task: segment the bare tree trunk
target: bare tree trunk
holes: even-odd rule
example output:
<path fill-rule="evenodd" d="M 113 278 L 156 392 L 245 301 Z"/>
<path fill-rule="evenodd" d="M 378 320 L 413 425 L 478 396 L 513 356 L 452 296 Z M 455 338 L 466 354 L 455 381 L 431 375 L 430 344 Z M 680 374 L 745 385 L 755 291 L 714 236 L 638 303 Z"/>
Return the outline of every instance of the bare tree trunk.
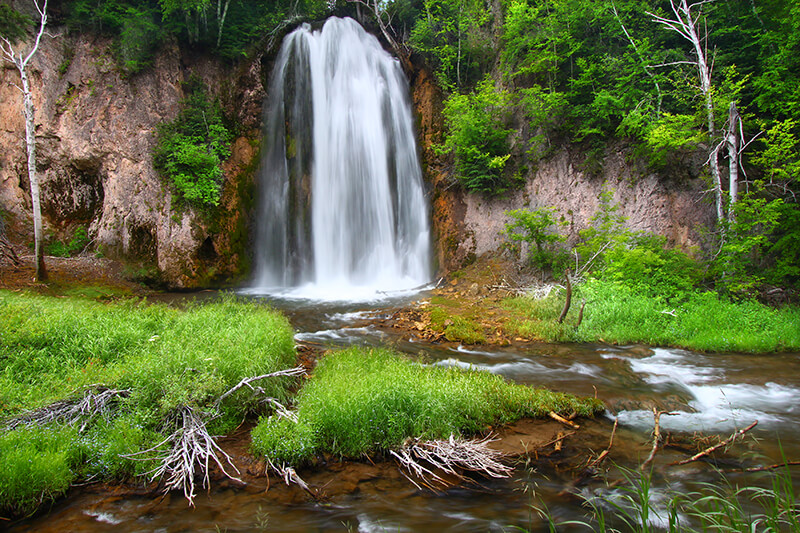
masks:
<path fill-rule="evenodd" d="M 48 279 L 44 260 L 41 210 L 39 181 L 36 169 L 35 134 L 35 111 L 26 70 L 22 68 L 20 72 L 23 94 L 26 131 L 26 144 L 28 157 L 27 162 L 30 185 L 34 228 L 35 281 L 42 281 Z"/>
<path fill-rule="evenodd" d="M 670 5 L 676 18 L 672 19 L 649 13 L 655 21 L 678 33 L 692 44 L 696 55 L 696 64 L 700 80 L 700 90 L 703 96 L 706 109 L 710 148 L 708 161 L 715 194 L 717 217 L 719 223 L 725 219 L 722 179 L 719 164 L 719 155 L 720 145 L 715 141 L 718 134 L 715 123 L 713 97 L 711 83 L 711 71 L 707 59 L 707 53 L 704 43 L 705 39 L 701 39 L 697 28 L 697 24 L 701 16 L 692 14 L 693 9 L 714 0 L 699 0 L 690 4 L 685 0 L 680 0 L 676 5 L 676 0 L 670 0 Z"/>
<path fill-rule="evenodd" d="M 224 23 L 226 18 L 230 0 L 226 0 L 224 4 L 224 8 L 221 9 L 222 0 L 218 0 L 217 7 L 218 34 L 216 45 L 218 49 L 220 47 Z"/>
<path fill-rule="evenodd" d="M 38 0 L 32 0 L 40 16 L 40 25 L 30 52 L 25 56 L 21 53 L 17 54 L 10 40 L 5 37 L 0 45 L 0 49 L 5 59 L 13 63 L 18 69 L 21 80 L 21 87 L 18 87 L 23 94 L 23 112 L 25 117 L 26 135 L 26 144 L 28 159 L 28 172 L 30 184 L 32 204 L 32 214 L 34 223 L 35 263 L 35 281 L 42 281 L 48 279 L 44 261 L 42 237 L 42 224 L 39 183 L 36 171 L 35 136 L 35 109 L 30 88 L 27 70 L 28 64 L 37 51 L 47 23 L 47 0 L 40 6 Z"/>
<path fill-rule="evenodd" d="M 741 119 L 735 102 L 732 101 L 729 108 L 729 113 L 728 126 L 726 130 L 725 141 L 728 150 L 729 162 L 729 204 L 728 219 L 731 223 L 735 217 L 734 210 L 734 206 L 738 200 L 738 174 L 740 163 L 740 143 Z"/>

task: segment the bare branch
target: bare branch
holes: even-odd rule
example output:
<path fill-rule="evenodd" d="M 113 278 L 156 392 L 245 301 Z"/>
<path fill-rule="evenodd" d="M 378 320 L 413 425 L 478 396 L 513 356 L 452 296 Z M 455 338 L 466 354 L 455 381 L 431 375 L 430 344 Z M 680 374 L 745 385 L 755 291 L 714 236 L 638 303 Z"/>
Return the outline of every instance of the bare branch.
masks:
<path fill-rule="evenodd" d="M 282 370 L 259 376 L 251 377 L 242 379 L 239 383 L 223 394 L 216 400 L 213 407 L 217 409 L 224 399 L 231 395 L 243 387 L 246 386 L 252 390 L 257 390 L 252 387 L 251 383 L 268 378 L 284 376 L 295 376 L 304 375 L 306 372 L 305 368 L 301 367 L 296 367 L 294 368 Z"/>

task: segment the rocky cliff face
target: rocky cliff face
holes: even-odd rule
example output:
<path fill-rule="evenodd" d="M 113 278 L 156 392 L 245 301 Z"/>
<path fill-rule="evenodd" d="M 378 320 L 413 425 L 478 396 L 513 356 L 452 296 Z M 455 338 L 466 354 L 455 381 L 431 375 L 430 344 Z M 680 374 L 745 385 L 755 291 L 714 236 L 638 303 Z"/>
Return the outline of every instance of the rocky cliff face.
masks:
<path fill-rule="evenodd" d="M 66 237 L 76 226 L 85 225 L 96 247 L 106 255 L 121 258 L 133 264 L 156 267 L 162 280 L 171 286 L 183 288 L 199 286 L 213 279 L 233 276 L 240 272 L 243 216 L 240 198 L 247 188 L 257 148 L 263 92 L 259 61 L 235 68 L 207 59 L 194 59 L 181 52 L 176 44 L 164 45 L 155 60 L 154 67 L 131 77 L 124 77 L 110 55 L 111 41 L 85 35 L 46 39 L 30 66 L 36 113 L 37 161 L 41 184 L 45 231 Z M 246 133 L 233 144 L 233 155 L 226 166 L 222 216 L 212 224 L 189 208 L 175 208 L 173 196 L 153 167 L 152 152 L 157 124 L 175 118 L 184 95 L 182 83 L 192 75 L 202 78 Z M 23 241 L 31 239 L 30 200 L 20 94 L 13 85 L 20 79 L 13 65 L 4 65 L 0 81 L 0 150 L 4 155 L 0 172 L 0 204 L 12 235 Z"/>

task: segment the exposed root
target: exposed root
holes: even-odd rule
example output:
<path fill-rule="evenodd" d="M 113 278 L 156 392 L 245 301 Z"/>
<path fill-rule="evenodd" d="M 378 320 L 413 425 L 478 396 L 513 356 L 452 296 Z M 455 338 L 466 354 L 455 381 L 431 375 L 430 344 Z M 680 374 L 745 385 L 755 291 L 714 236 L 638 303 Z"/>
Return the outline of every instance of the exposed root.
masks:
<path fill-rule="evenodd" d="M 175 489 L 181 489 L 192 507 L 195 494 L 195 471 L 198 467 L 203 474 L 203 488 L 210 488 L 209 466 L 212 461 L 217 465 L 222 473 L 230 479 L 241 482 L 241 480 L 227 472 L 220 456 L 235 470 L 236 474 L 240 474 L 229 455 L 217 445 L 212 436 L 208 432 L 204 421 L 192 407 L 184 406 L 178 412 L 174 420 L 178 427 L 172 434 L 159 444 L 147 450 L 122 456 L 137 460 L 158 460 L 159 466 L 147 473 L 154 480 L 163 478 L 165 482 L 165 492 Z M 162 451 L 161 446 L 170 445 L 169 449 Z M 155 457 L 145 457 L 152 453 L 156 453 Z"/>
<path fill-rule="evenodd" d="M 477 472 L 492 478 L 506 478 L 511 476 L 513 468 L 501 462 L 504 457 L 502 453 L 489 447 L 488 444 L 494 441 L 490 435 L 482 439 L 469 440 L 455 437 L 452 434 L 448 440 L 421 441 L 417 439 L 408 441 L 398 450 L 390 450 L 390 454 L 396 458 L 401 466 L 430 489 L 445 488 L 453 484 L 435 472 L 439 471 L 454 477 L 460 482 L 468 479 L 462 471 Z M 407 475 L 406 476 L 414 485 L 421 489 L 419 484 Z"/>
<path fill-rule="evenodd" d="M 117 400 L 130 394 L 130 389 L 112 389 L 99 385 L 91 385 L 85 389 L 81 397 L 62 400 L 46 406 L 25 412 L 5 422 L 5 428 L 10 431 L 22 427 L 40 427 L 56 423 L 71 425 L 81 423 L 79 432 L 83 431 L 94 418 L 98 416 L 105 420 L 109 419 Z"/>

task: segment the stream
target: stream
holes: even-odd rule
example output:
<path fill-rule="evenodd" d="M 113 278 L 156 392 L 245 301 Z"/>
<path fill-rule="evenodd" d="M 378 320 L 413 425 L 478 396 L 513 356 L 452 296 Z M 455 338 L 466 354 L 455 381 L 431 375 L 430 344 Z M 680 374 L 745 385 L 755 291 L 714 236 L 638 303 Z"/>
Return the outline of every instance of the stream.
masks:
<path fill-rule="evenodd" d="M 681 437 L 695 434 L 727 436 L 757 420 L 758 425 L 736 449 L 735 457 L 746 457 L 749 465 L 781 462 L 781 449 L 788 459 L 797 460 L 800 453 L 800 354 L 758 355 L 717 354 L 703 355 L 684 350 L 636 346 L 523 344 L 493 348 L 434 345 L 376 327 L 370 322 L 409 302 L 397 299 L 376 304 L 344 304 L 278 299 L 270 302 L 285 312 L 295 326 L 297 341 L 335 347 L 353 344 L 391 346 L 429 364 L 484 369 L 521 383 L 582 395 L 596 395 L 609 406 L 605 416 L 582 422 L 581 438 L 573 444 L 585 458 L 606 448 L 614 417 L 619 421 L 612 457 L 613 463 L 636 469 L 650 450 L 654 407 L 674 413 L 661 417 L 661 429 Z M 392 464 L 332 463 L 300 472 L 312 487 L 331 487 L 328 500 L 317 503 L 300 490 L 273 479 L 269 491 L 217 481 L 209 494 L 200 492 L 192 509 L 178 492 L 160 497 L 128 490 L 77 490 L 51 507 L 50 512 L 16 525 L 14 531 L 132 532 L 231 531 L 396 531 L 433 532 L 547 530 L 532 507 L 545 505 L 555 520 L 585 519 L 581 498 L 562 491 L 611 497 L 615 491 L 597 480 L 573 489 L 574 470 L 561 464 L 557 456 L 520 465 L 512 479 L 486 481 L 437 493 L 415 488 Z M 656 510 L 665 508 L 665 486 L 689 492 L 702 483 L 718 483 L 719 477 L 709 465 L 698 462 L 670 468 L 665 464 L 685 458 L 687 453 L 665 448 L 655 456 L 651 503 Z M 765 474 L 728 474 L 728 479 L 741 484 L 763 482 Z"/>

